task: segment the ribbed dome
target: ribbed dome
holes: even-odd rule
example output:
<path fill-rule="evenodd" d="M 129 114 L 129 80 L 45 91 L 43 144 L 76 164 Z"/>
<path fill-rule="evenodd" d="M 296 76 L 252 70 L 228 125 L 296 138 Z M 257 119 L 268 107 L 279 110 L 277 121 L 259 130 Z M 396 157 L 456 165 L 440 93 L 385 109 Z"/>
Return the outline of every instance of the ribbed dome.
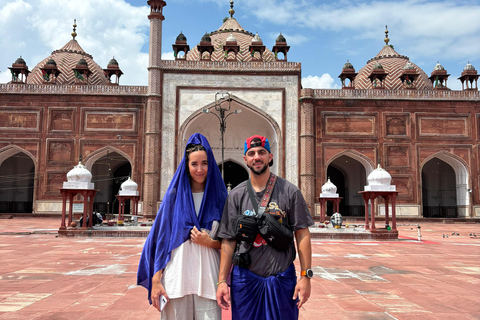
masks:
<path fill-rule="evenodd" d="M 234 34 L 230 34 L 230 35 L 227 39 L 226 41 L 229 42 L 237 42 L 236 38 L 232 35 Z"/>
<path fill-rule="evenodd" d="M 135 182 L 129 177 L 126 181 L 121 184 L 121 187 L 119 191 L 119 195 L 138 195 L 138 190 L 137 192 L 138 184 Z"/>
<path fill-rule="evenodd" d="M 208 33 L 204 33 L 206 34 L 201 38 L 201 41 L 206 42 L 211 42 L 211 38 L 209 34 Z"/>
<path fill-rule="evenodd" d="M 403 69 L 406 70 L 411 70 L 415 69 L 412 63 L 409 62 L 408 61 Z"/>
<path fill-rule="evenodd" d="M 285 42 L 286 44 L 286 40 L 284 36 L 280 33 L 281 34 L 277 37 L 276 41 L 277 43 L 280 42 Z"/>
<path fill-rule="evenodd" d="M 433 69 L 433 71 L 440 71 L 445 70 L 443 66 L 438 62 L 437 63 Z"/>
<path fill-rule="evenodd" d="M 464 67 L 463 71 L 476 71 L 476 70 L 473 65 L 472 65 L 468 62 L 466 66 Z"/>
<path fill-rule="evenodd" d="M 95 184 L 91 183 L 92 175 L 80 161 L 74 168 L 67 173 L 67 180 L 69 181 L 63 183 L 63 188 L 68 189 L 94 189 L 94 185 Z"/>
<path fill-rule="evenodd" d="M 93 59 L 93 57 L 84 51 L 78 43 L 77 41 L 72 39 L 60 49 L 52 52 L 52 55 L 46 58 L 40 62 L 33 68 L 31 73 L 27 80 L 27 84 L 43 84 L 44 82 L 41 68 L 52 61 L 56 64 L 60 74 L 56 80 L 56 85 L 71 85 L 75 84 L 75 77 L 73 69 L 74 69 L 81 59 L 87 64 L 91 73 L 88 78 L 88 85 L 103 85 L 107 84 L 108 80 L 104 75 L 103 70 Z"/>
<path fill-rule="evenodd" d="M 15 61 L 15 64 L 27 65 L 26 64 L 25 60 L 21 57 L 20 57 Z"/>
<path fill-rule="evenodd" d="M 374 86 L 369 78 L 370 73 L 377 67 L 379 62 L 387 75 L 383 83 L 383 88 L 391 90 L 396 90 L 403 89 L 403 84 L 400 78 L 408 61 L 410 69 L 412 67 L 419 75 L 415 82 L 415 87 L 420 90 L 431 90 L 432 88 L 431 83 L 426 73 L 420 68 L 410 61 L 408 57 L 399 54 L 389 45 L 385 45 L 379 53 L 373 58 L 368 61 L 366 66 L 361 69 L 355 79 L 355 89 L 373 89 Z"/>
<path fill-rule="evenodd" d="M 328 181 L 321 187 L 322 192 L 320 195 L 321 198 L 328 197 L 339 197 L 339 195 L 335 192 L 337 192 L 337 188 L 330 180 L 330 178 L 328 178 Z"/>
<path fill-rule="evenodd" d="M 342 69 L 344 70 L 347 69 L 354 69 L 353 65 L 348 61 L 346 62 L 348 63 L 345 63 Z"/>
<path fill-rule="evenodd" d="M 117 66 L 119 65 L 117 60 L 113 58 L 109 61 L 108 65 L 113 65 Z"/>
<path fill-rule="evenodd" d="M 74 168 L 67 173 L 67 180 L 70 182 L 77 182 L 75 181 L 82 182 L 91 182 L 92 176 L 92 175 L 80 161 Z"/>
<path fill-rule="evenodd" d="M 176 41 L 187 41 L 187 39 L 183 33 L 182 32 L 177 36 Z"/>
<path fill-rule="evenodd" d="M 391 175 L 378 164 L 378 167 L 370 173 L 367 179 L 368 182 L 368 186 L 365 186 L 365 191 L 395 191 L 395 186 L 391 186 L 391 179 L 392 181 Z"/>
<path fill-rule="evenodd" d="M 247 31 L 239 24 L 235 18 L 228 18 L 219 29 L 210 33 L 210 35 L 207 33 L 203 36 L 201 41 L 211 42 L 214 49 L 211 59 L 213 61 L 225 61 L 225 54 L 223 47 L 226 43 L 231 34 L 235 39 L 240 49 L 237 55 L 237 61 L 250 62 L 253 58 L 249 52 L 249 48 L 252 44 L 253 39 L 255 35 L 252 33 Z M 187 53 L 187 60 L 192 61 L 196 61 L 200 60 L 200 55 L 197 46 L 195 46 Z M 275 61 L 275 56 L 269 49 L 265 49 L 263 56 L 263 61 Z"/>
<path fill-rule="evenodd" d="M 259 44 L 263 44 L 263 42 L 259 35 L 258 36 L 258 31 L 252 40 L 252 43 Z"/>

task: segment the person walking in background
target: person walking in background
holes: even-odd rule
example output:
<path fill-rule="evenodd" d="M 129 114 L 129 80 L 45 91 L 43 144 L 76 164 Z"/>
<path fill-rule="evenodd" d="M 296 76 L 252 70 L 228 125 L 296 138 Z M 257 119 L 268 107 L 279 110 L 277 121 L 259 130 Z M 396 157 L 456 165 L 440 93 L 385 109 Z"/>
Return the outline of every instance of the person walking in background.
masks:
<path fill-rule="evenodd" d="M 207 139 L 199 133 L 195 133 L 188 140 L 183 158 L 172 179 L 161 204 L 155 220 L 144 246 L 140 260 L 137 275 L 137 284 L 147 288 L 149 301 L 161 312 L 161 318 L 170 320 L 213 319 L 221 320 L 221 311 L 216 302 L 216 286 L 220 257 L 219 251 L 221 244 L 216 237 L 227 193 L 222 177 Z M 162 312 L 160 301 L 161 296 L 168 301 Z"/>
<path fill-rule="evenodd" d="M 232 306 L 232 320 L 261 320 L 298 319 L 298 309 L 308 300 L 311 290 L 310 279 L 313 275 L 311 269 L 311 248 L 310 233 L 308 227 L 314 223 L 302 194 L 298 188 L 286 180 L 271 174 L 270 170 L 273 160 L 268 139 L 262 136 L 252 136 L 245 141 L 244 160 L 250 171 L 250 179 L 240 184 L 230 192 L 226 202 L 218 236 L 222 239 L 221 259 L 217 293 L 217 302 L 224 310 Z M 264 215 L 273 218 L 269 225 L 270 229 L 283 229 L 281 233 L 274 236 L 268 235 L 261 236 L 260 233 L 269 233 L 258 228 L 249 236 L 249 231 L 255 228 L 253 223 L 249 229 L 248 219 L 244 219 L 240 224 L 238 218 L 254 216 L 259 217 L 265 208 Z M 296 256 L 293 234 L 296 240 L 301 269 L 301 276 L 298 282 L 293 262 Z M 229 277 L 232 261 L 234 266 Z M 243 242 L 242 238 L 250 238 Z M 287 240 L 278 242 L 281 238 Z M 231 284 L 230 291 L 227 283 Z"/>

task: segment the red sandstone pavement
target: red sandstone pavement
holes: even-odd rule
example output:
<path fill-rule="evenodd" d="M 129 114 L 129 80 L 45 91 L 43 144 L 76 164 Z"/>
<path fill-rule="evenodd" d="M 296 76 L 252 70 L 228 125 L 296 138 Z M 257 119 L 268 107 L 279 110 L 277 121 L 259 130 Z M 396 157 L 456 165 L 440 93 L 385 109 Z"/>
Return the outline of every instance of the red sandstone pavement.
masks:
<path fill-rule="evenodd" d="M 416 223 L 399 223 L 399 241 L 341 241 L 313 239 L 312 244 L 314 277 L 312 281 L 312 296 L 300 311 L 300 319 L 409 319 L 480 319 L 480 223 L 463 223 L 445 224 L 440 221 L 436 223 L 420 223 L 423 241 L 418 241 Z M 159 319 L 159 313 L 146 301 L 146 290 L 135 285 L 137 264 L 145 240 L 140 238 L 71 238 L 57 237 L 55 232 L 60 225 L 60 218 L 15 218 L 0 220 L 0 319 Z M 223 319 L 230 319 L 227 313 Z"/>

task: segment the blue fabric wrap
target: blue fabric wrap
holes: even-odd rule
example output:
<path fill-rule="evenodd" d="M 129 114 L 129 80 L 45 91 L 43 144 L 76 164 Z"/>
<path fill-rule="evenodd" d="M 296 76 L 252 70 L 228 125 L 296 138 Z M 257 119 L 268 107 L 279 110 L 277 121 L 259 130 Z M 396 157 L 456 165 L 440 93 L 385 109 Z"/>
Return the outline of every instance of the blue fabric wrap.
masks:
<path fill-rule="evenodd" d="M 232 273 L 231 295 L 232 299 L 232 320 L 255 320 L 259 319 L 272 320 L 278 320 L 285 319 L 289 320 L 298 319 L 299 311 L 297 305 L 298 299 L 292 300 L 296 283 L 296 274 L 293 262 L 285 271 L 276 275 L 265 278 L 259 276 L 245 268 L 234 266 Z"/>
<path fill-rule="evenodd" d="M 186 166 L 185 154 L 175 173 L 163 199 L 152 227 L 144 245 L 137 272 L 137 285 L 145 287 L 148 291 L 148 298 L 151 304 L 152 278 L 156 272 L 165 268 L 171 257 L 171 252 L 176 248 L 189 239 L 191 229 L 195 226 L 199 229 L 204 228 L 210 230 L 213 222 L 220 220 L 227 195 L 227 191 L 210 146 L 206 138 L 198 132 L 189 137 L 187 144 L 200 144 L 206 149 L 208 164 L 208 170 L 204 194 L 198 217 L 195 212 L 192 194 Z"/>

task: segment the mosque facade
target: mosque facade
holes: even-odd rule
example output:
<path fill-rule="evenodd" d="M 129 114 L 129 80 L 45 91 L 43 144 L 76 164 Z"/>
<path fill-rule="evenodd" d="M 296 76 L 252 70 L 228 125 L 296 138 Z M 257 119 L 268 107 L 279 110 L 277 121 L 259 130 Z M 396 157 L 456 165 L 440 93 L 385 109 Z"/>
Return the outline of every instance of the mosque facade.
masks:
<path fill-rule="evenodd" d="M 249 177 L 243 158 L 243 144 L 246 137 L 257 133 L 269 137 L 274 160 L 272 171 L 300 187 L 314 215 L 319 215 L 318 197 L 328 179 L 336 186 L 341 197 L 340 214 L 347 216 L 364 216 L 364 205 L 358 192 L 363 190 L 369 174 L 379 165 L 389 172 L 399 194 L 397 200 L 397 217 L 452 218 L 480 218 L 480 150 L 480 97 L 477 86 L 478 72 L 468 63 L 459 79 L 465 87 L 460 92 L 448 89 L 448 72 L 438 63 L 429 76 L 405 56 L 394 51 L 385 30 L 385 46 L 358 71 L 348 62 L 340 69 L 341 89 L 310 89 L 301 87 L 301 63 L 287 61 L 289 46 L 284 36 L 280 34 L 271 48 L 267 48 L 260 36 L 245 30 L 235 18 L 232 0 L 230 15 L 218 29 L 203 36 L 198 45 L 190 47 L 186 36 L 180 33 L 172 46 L 176 60 L 161 60 L 162 26 L 166 1 L 149 0 L 150 39 L 147 86 L 123 86 L 119 84 L 122 71 L 114 57 L 104 70 L 79 45 L 74 24 L 73 39 L 29 70 L 25 61 L 20 58 L 12 64 L 12 82 L 0 85 L 0 176 L 7 177 L 0 193 L 0 212 L 46 214 L 59 214 L 63 206 L 59 189 L 72 167 L 81 161 L 91 173 L 97 190 L 93 207 L 100 212 L 114 212 L 119 209 L 116 199 L 121 183 L 130 177 L 138 184 L 140 213 L 153 218 L 181 157 L 188 137 L 196 131 L 208 138 L 224 176 L 225 183 L 232 187 Z"/>

